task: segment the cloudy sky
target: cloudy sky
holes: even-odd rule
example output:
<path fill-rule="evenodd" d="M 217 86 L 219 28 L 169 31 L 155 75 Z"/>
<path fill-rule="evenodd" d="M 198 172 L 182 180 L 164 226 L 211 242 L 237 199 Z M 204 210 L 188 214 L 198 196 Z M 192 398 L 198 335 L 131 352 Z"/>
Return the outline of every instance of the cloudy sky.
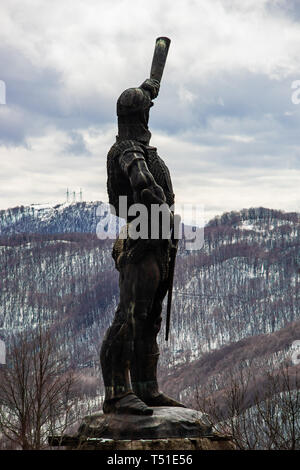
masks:
<path fill-rule="evenodd" d="M 160 93 L 151 114 L 152 145 L 156 146 L 170 168 L 178 203 L 183 204 L 195 203 L 204 205 L 206 219 L 226 211 L 259 206 L 288 210 L 300 210 L 300 106 L 292 102 L 292 83 L 300 78 L 300 1 L 292 0 L 138 0 L 2 0 L 0 7 L 0 79 L 6 83 L 6 105 L 0 104 L 0 209 L 33 203 L 56 203 L 64 201 L 66 188 L 77 191 L 82 187 L 84 200 L 106 200 L 106 155 L 117 133 L 115 111 L 116 99 L 125 88 L 139 85 L 148 76 L 156 37 L 161 35 L 170 37 L 172 41 Z"/>

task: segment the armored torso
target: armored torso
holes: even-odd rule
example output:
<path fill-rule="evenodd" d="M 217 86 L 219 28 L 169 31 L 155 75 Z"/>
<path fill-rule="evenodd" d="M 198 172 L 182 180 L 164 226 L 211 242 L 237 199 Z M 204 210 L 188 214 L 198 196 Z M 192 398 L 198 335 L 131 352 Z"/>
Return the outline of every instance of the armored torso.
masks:
<path fill-rule="evenodd" d="M 129 181 L 123 172 L 120 167 L 119 159 L 123 152 L 128 151 L 132 148 L 132 151 L 142 151 L 149 170 L 157 183 L 163 189 L 166 199 L 167 204 L 171 207 L 174 203 L 174 195 L 169 171 L 165 163 L 158 155 L 156 147 L 147 146 L 137 141 L 131 140 L 124 140 L 126 141 L 117 142 L 112 146 L 107 156 L 107 188 L 110 204 L 114 206 L 116 211 L 116 214 L 119 215 L 119 196 L 127 196 L 127 203 L 128 207 L 134 203 L 132 189 Z"/>

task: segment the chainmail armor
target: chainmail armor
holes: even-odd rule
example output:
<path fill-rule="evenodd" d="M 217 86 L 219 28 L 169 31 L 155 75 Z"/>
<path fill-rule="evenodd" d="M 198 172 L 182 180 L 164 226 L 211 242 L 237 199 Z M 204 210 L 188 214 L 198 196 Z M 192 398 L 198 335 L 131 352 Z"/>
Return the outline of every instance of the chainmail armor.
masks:
<path fill-rule="evenodd" d="M 166 201 L 170 208 L 174 203 L 174 195 L 169 170 L 163 161 L 158 155 L 155 147 L 146 146 L 137 141 L 129 140 L 116 142 L 111 148 L 107 156 L 107 174 L 108 172 L 107 187 L 110 204 L 114 206 L 118 216 L 119 200 L 119 196 L 127 196 L 128 207 L 134 203 L 132 194 L 132 190 L 129 180 L 125 175 L 121 168 L 119 160 L 122 153 L 126 153 L 130 151 L 143 154 L 149 170 L 153 176 L 157 184 L 161 186 L 166 197 Z M 124 239 L 118 238 L 114 245 L 112 255 L 118 270 L 127 263 L 138 263 L 145 255 L 148 251 L 154 253 L 160 268 L 162 279 L 166 279 L 168 275 L 168 270 L 171 240 L 151 239 L 146 240 L 142 239 L 133 240 L 128 237 Z"/>
<path fill-rule="evenodd" d="M 127 196 L 128 207 L 134 203 L 132 192 L 129 180 L 125 175 L 120 166 L 119 159 L 120 155 L 126 151 L 138 152 L 143 154 L 149 170 L 153 176 L 157 184 L 161 186 L 166 197 L 166 201 L 170 208 L 174 203 L 174 195 L 169 171 L 163 160 L 158 155 L 155 147 L 146 146 L 137 141 L 129 140 L 123 140 L 125 141 L 116 142 L 111 148 L 107 156 L 107 172 L 108 176 L 107 181 L 107 188 L 110 204 L 116 209 L 116 214 L 119 215 L 118 211 L 119 207 L 119 196 Z"/>

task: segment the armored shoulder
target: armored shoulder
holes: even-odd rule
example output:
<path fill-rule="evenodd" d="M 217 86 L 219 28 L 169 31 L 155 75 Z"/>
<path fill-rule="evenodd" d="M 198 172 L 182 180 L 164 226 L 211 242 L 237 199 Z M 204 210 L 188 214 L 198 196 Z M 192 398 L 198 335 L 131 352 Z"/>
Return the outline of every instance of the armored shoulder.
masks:
<path fill-rule="evenodd" d="M 144 145 L 136 141 L 132 140 L 122 140 L 121 142 L 117 141 L 111 148 L 108 154 L 108 158 L 115 157 L 117 157 L 125 152 L 131 152 L 129 151 L 136 152 L 145 153 L 146 150 Z"/>
<path fill-rule="evenodd" d="M 119 160 L 120 167 L 123 172 L 124 172 L 126 176 L 129 176 L 132 165 L 133 165 L 139 161 L 143 161 L 145 163 L 145 157 L 143 148 L 139 145 L 134 144 L 125 148 L 120 155 Z"/>
<path fill-rule="evenodd" d="M 136 141 L 130 140 L 124 140 L 126 141 L 117 142 L 111 149 L 108 155 L 108 165 L 110 164 L 109 160 L 113 160 L 115 164 L 119 165 L 119 167 L 123 173 L 127 176 L 130 168 L 133 163 L 139 160 L 144 160 L 145 153 L 145 149 L 143 145 Z"/>

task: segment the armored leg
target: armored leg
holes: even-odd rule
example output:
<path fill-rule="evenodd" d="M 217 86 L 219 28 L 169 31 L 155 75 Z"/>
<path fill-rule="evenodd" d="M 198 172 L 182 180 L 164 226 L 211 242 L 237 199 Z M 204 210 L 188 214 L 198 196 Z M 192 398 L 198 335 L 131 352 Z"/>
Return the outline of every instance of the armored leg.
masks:
<path fill-rule="evenodd" d="M 104 412 L 122 412 L 142 414 L 149 414 L 153 412 L 133 394 L 130 377 L 130 370 L 135 352 L 134 345 L 136 338 L 141 337 L 148 315 L 151 310 L 153 301 L 159 282 L 159 269 L 152 256 L 148 254 L 141 263 L 125 265 L 120 271 L 120 302 L 113 322 L 106 334 L 101 349 L 100 357 L 105 389 L 105 400 L 103 408 Z"/>
<path fill-rule="evenodd" d="M 129 369 L 130 359 L 133 351 L 132 326 L 128 320 L 126 313 L 119 305 L 115 315 L 114 321 L 107 331 L 102 344 L 100 355 L 100 359 L 105 388 L 105 396 L 106 400 L 120 398 L 132 391 L 130 382 Z"/>
<path fill-rule="evenodd" d="M 162 308 L 162 303 L 167 291 L 167 286 L 165 282 L 160 282 L 156 295 L 140 335 L 135 338 L 134 345 L 134 352 L 130 368 L 133 391 L 141 400 L 149 406 L 175 406 L 184 407 L 183 404 L 159 391 L 157 379 L 157 368 L 159 357 L 159 348 L 157 342 L 157 336 L 160 330 L 162 318 L 161 316 Z"/>

